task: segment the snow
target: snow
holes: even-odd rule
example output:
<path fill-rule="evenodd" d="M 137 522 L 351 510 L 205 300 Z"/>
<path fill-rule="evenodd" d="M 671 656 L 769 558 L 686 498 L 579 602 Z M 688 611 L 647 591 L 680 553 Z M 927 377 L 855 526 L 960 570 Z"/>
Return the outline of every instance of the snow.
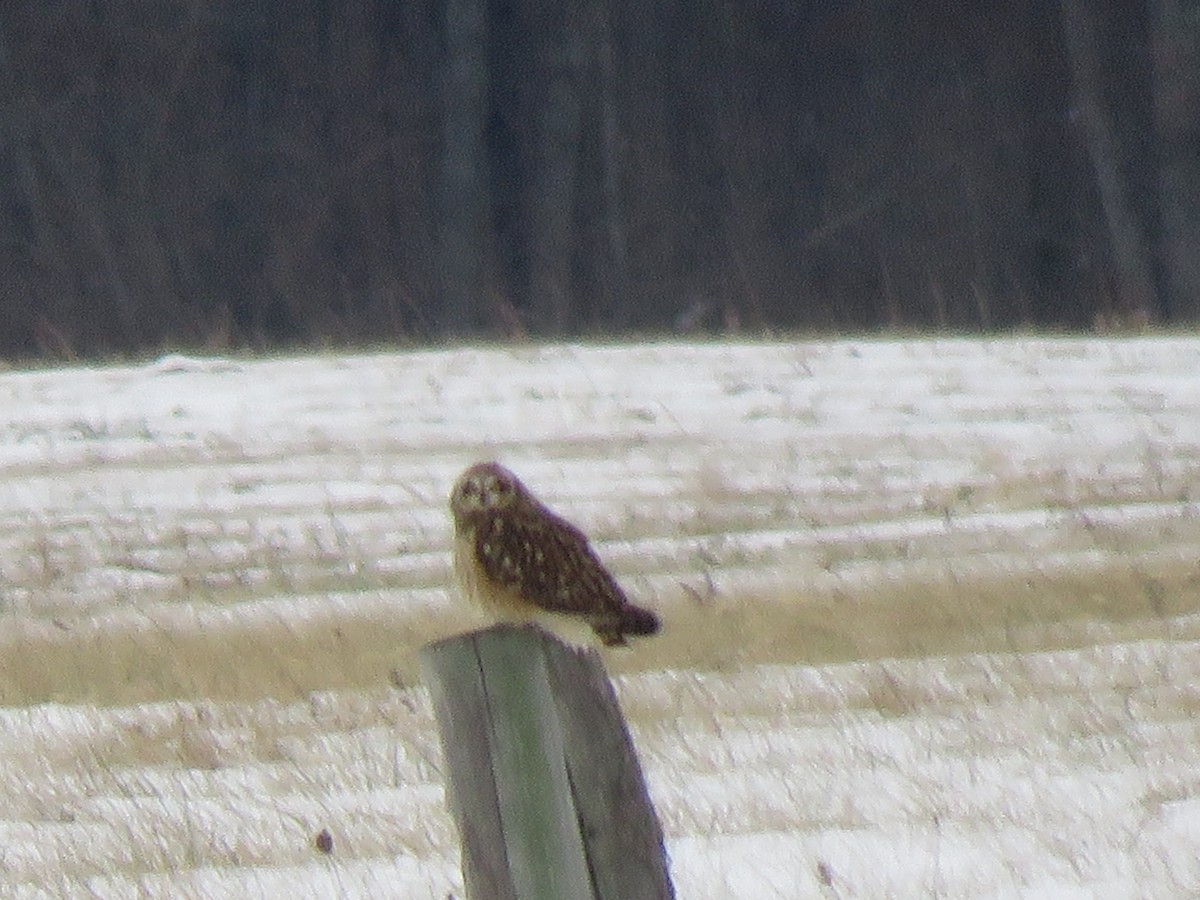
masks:
<path fill-rule="evenodd" d="M 1200 724 L 1200 587 L 1194 567 L 1200 545 L 1200 339 L 1177 336 L 1126 339 L 866 340 L 493 348 L 255 360 L 166 356 L 148 364 L 0 373 L 0 670 L 0 895 L 461 897 L 456 837 L 443 801 L 436 731 L 413 657 L 423 643 L 479 623 L 449 589 L 447 489 L 465 464 L 495 456 L 587 531 L 620 578 L 667 621 L 664 635 L 608 657 L 666 835 L 679 897 L 1108 896 L 1174 897 L 1200 892 Z M 330 855 L 314 847 L 322 828 L 334 837 Z"/>

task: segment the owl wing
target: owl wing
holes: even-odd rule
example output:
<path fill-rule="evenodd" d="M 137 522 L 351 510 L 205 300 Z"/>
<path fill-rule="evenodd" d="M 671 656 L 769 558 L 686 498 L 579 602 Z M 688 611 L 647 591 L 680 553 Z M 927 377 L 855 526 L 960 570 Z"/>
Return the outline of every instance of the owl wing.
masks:
<path fill-rule="evenodd" d="M 477 528 L 475 536 L 476 557 L 485 575 L 495 583 L 518 593 L 522 600 L 547 611 L 590 615 L 621 610 L 627 603 L 624 593 L 591 548 L 585 534 L 547 509 L 543 508 L 535 515 L 496 515 Z"/>

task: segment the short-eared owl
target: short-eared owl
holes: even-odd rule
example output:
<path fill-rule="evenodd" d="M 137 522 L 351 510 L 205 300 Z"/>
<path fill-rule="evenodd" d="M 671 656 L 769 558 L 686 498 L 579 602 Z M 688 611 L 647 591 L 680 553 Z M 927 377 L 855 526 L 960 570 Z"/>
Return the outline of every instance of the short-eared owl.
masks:
<path fill-rule="evenodd" d="M 659 631 L 660 623 L 657 615 L 632 604 L 593 551 L 583 533 L 539 502 L 514 474 L 493 461 L 471 466 L 460 476 L 449 498 L 455 527 L 454 567 L 464 595 L 500 618 L 534 619 L 541 611 L 571 615 L 586 621 L 605 645 L 624 645 L 626 635 L 648 635 Z"/>

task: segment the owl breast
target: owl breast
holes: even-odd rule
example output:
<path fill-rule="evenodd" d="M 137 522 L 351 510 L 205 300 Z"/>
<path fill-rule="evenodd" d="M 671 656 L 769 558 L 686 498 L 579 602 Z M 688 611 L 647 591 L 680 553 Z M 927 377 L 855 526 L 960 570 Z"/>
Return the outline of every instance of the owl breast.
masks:
<path fill-rule="evenodd" d="M 494 582 L 483 570 L 477 558 L 475 529 L 464 529 L 455 536 L 453 555 L 453 562 L 456 578 L 463 593 L 469 601 L 491 614 L 506 619 L 527 620 L 531 615 L 529 602 L 523 599 L 517 590 Z"/>

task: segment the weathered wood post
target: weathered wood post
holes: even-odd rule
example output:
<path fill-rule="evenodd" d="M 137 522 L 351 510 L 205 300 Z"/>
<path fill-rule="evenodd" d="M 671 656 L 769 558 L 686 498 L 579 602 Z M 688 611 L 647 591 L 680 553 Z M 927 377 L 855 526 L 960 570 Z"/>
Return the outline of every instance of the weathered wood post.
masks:
<path fill-rule="evenodd" d="M 427 645 L 421 652 L 421 669 L 431 692 L 445 757 L 447 798 L 462 842 L 463 876 L 471 900 L 655 900 L 673 897 L 661 832 L 616 697 L 596 651 L 574 650 L 536 627 L 501 625 Z"/>

